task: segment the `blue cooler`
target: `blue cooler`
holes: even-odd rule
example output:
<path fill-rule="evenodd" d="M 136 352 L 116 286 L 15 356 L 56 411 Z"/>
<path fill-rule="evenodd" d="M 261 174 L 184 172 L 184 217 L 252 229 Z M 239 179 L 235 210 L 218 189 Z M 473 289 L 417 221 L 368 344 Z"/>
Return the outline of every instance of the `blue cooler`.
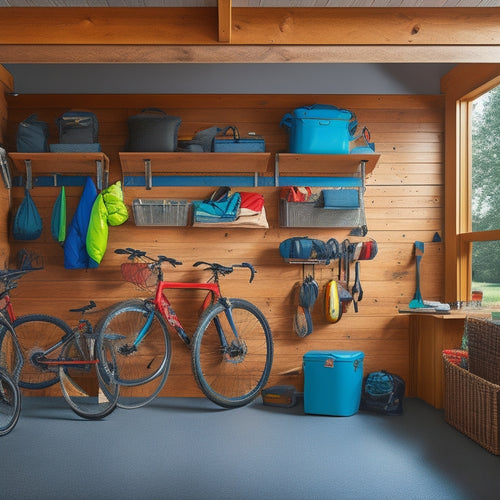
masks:
<path fill-rule="evenodd" d="M 287 113 L 282 119 L 280 125 L 289 129 L 289 152 L 297 154 L 350 154 L 350 143 L 353 139 L 357 126 L 357 121 L 354 113 L 331 105 L 314 105 L 297 108 L 291 113 Z"/>
<path fill-rule="evenodd" d="M 303 356 L 304 379 L 304 413 L 338 416 L 349 416 L 358 412 L 360 403 L 363 375 L 363 363 L 364 353 L 359 351 L 309 351 Z"/>

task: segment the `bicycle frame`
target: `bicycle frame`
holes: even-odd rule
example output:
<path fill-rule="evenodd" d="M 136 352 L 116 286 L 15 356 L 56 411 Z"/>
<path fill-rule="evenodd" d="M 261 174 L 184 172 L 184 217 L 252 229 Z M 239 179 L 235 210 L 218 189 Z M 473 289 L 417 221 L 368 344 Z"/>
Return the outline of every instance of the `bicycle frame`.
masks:
<path fill-rule="evenodd" d="M 98 359 L 88 360 L 75 360 L 53 359 L 46 358 L 47 356 L 61 348 L 76 336 L 77 333 L 74 329 L 71 334 L 66 334 L 55 344 L 45 351 L 41 353 L 39 358 L 37 359 L 37 363 L 49 366 L 74 365 L 89 365 L 98 363 Z M 17 319 L 10 296 L 7 292 L 3 298 L 5 302 L 1 312 L 11 324 Z M 86 323 L 88 320 L 81 320 L 78 327 L 79 330 L 83 330 L 84 324 L 87 328 L 90 324 Z M 79 343 L 77 343 L 80 353 L 84 356 Z"/>
<path fill-rule="evenodd" d="M 162 316 L 176 331 L 182 340 L 186 345 L 190 345 L 191 339 L 186 333 L 181 323 L 170 302 L 165 294 L 165 290 L 170 289 L 180 289 L 205 290 L 208 292 L 202 304 L 203 311 L 210 305 L 221 298 L 220 288 L 218 283 L 188 283 L 178 282 L 158 281 L 154 302 L 155 308 Z M 138 345 L 147 331 L 152 320 L 152 314 L 150 319 L 139 334 L 134 345 Z M 218 326 L 219 335 L 221 335 L 220 329 Z M 223 338 L 221 336 L 221 342 L 224 342 Z"/>

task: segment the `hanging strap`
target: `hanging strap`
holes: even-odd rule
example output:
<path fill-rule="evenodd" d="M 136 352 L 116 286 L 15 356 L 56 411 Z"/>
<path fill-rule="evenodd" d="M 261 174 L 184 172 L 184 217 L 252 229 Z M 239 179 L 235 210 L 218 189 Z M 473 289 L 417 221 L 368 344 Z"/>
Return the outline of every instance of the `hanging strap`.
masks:
<path fill-rule="evenodd" d="M 355 277 L 354 284 L 351 291 L 353 298 L 353 302 L 354 310 L 357 314 L 358 310 L 358 302 L 362 301 L 363 295 L 363 290 L 361 286 L 360 279 L 360 262 L 356 260 L 355 267 Z M 357 293 L 357 299 L 355 296 Z"/>

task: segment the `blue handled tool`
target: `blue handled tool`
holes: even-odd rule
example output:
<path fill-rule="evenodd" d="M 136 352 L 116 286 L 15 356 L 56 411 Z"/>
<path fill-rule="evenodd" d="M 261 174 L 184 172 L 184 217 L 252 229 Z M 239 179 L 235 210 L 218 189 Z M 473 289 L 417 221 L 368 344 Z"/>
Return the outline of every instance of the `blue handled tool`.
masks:
<path fill-rule="evenodd" d="M 414 242 L 414 249 L 416 260 L 416 291 L 413 299 L 410 301 L 409 306 L 410 309 L 414 309 L 427 307 L 424 303 L 420 290 L 420 263 L 424 253 L 424 243 L 419 241 Z"/>

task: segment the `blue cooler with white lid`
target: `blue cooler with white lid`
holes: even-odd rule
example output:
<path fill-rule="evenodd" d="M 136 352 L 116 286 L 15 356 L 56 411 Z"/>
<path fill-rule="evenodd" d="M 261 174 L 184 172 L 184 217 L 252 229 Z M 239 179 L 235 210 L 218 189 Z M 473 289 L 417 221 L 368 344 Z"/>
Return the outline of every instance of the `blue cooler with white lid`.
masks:
<path fill-rule="evenodd" d="M 285 114 L 281 121 L 280 125 L 288 129 L 289 133 L 289 152 L 297 154 L 350 154 L 350 143 L 354 138 L 357 126 L 357 121 L 354 112 L 329 105 L 316 104 L 297 108 L 290 113 Z"/>
<path fill-rule="evenodd" d="M 303 357 L 304 385 L 304 412 L 310 414 L 341 416 L 349 416 L 358 412 L 360 403 L 363 377 L 363 365 L 364 353 L 360 351 L 339 351 L 309 351 Z"/>

